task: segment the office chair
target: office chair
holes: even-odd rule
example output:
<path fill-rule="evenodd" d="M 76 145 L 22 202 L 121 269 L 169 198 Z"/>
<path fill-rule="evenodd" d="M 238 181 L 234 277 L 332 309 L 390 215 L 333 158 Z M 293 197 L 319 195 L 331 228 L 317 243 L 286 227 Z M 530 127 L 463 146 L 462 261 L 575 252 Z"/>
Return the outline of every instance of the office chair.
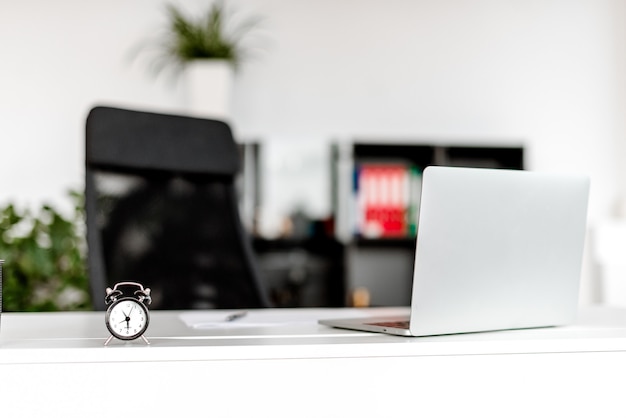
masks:
<path fill-rule="evenodd" d="M 220 121 L 96 106 L 89 113 L 86 124 L 86 169 L 85 202 L 89 271 L 94 309 L 105 310 L 105 289 L 123 281 L 136 281 L 152 289 L 152 309 L 201 309 L 222 308 L 231 309 L 269 307 L 269 302 L 259 278 L 251 245 L 240 221 L 234 180 L 239 167 L 239 154 L 229 126 Z"/>

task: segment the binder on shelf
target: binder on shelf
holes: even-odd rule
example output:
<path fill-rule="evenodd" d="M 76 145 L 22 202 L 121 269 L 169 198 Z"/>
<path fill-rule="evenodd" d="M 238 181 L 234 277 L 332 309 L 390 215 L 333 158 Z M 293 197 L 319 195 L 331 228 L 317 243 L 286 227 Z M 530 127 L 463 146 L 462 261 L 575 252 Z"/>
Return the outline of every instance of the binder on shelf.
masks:
<path fill-rule="evenodd" d="M 354 184 L 356 217 L 355 232 L 357 236 L 373 239 L 382 238 L 405 238 L 415 236 L 421 186 L 421 172 L 418 167 L 404 162 L 370 162 L 358 164 L 355 168 Z"/>
<path fill-rule="evenodd" d="M 420 204 L 422 184 L 422 171 L 415 166 L 409 167 L 409 194 L 408 217 L 408 222 L 409 226 L 408 235 L 410 237 L 415 237 L 417 234 L 417 228 Z"/>

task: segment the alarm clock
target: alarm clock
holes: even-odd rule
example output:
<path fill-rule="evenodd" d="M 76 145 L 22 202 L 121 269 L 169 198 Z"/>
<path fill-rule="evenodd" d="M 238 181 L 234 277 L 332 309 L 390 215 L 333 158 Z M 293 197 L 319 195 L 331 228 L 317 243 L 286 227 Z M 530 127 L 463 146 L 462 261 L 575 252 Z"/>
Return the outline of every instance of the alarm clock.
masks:
<path fill-rule="evenodd" d="M 113 288 L 106 288 L 105 304 L 109 305 L 105 315 L 105 323 L 108 330 L 111 334 L 104 344 L 106 347 L 113 338 L 125 341 L 135 340 L 140 337 L 146 344 L 150 344 L 143 334 L 148 328 L 150 317 L 147 305 L 151 304 L 150 290 L 135 282 L 121 282 L 116 284 Z M 124 293 L 121 289 L 128 291 L 128 289 L 135 290 L 130 294 Z"/>

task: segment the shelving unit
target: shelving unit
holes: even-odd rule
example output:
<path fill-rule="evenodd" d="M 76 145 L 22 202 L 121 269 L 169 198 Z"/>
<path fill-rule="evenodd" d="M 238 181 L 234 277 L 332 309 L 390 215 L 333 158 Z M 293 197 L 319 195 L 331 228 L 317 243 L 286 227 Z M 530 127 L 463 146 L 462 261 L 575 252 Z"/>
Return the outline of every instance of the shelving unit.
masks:
<path fill-rule="evenodd" d="M 428 165 L 440 165 L 508 169 L 524 169 L 524 149 L 520 144 L 504 145 L 478 145 L 429 143 L 416 141 L 409 143 L 395 143 L 388 141 L 358 141 L 336 144 L 333 151 L 333 205 L 335 213 L 337 237 L 346 245 L 346 284 L 348 303 L 352 292 L 369 294 L 369 304 L 376 306 L 400 306 L 409 305 L 415 246 L 415 229 L 419 208 L 419 191 L 421 187 L 421 173 Z M 405 174 L 399 174 L 403 166 L 406 170 Z M 413 184 L 417 178 L 420 183 L 417 187 Z M 378 178 L 371 180 L 370 173 Z M 399 212 L 403 218 L 399 221 Z M 391 225 L 386 232 L 386 225 Z"/>
<path fill-rule="evenodd" d="M 301 173 L 294 178 L 277 171 L 270 166 L 268 159 L 268 144 L 261 141 L 249 141 L 239 144 L 242 168 L 238 181 L 240 212 L 244 225 L 250 234 L 259 272 L 266 287 L 273 306 L 279 308 L 312 307 L 336 307 L 344 305 L 345 293 L 344 245 L 335 239 L 331 227 L 327 226 L 328 219 L 317 219 L 305 213 L 298 213 L 295 206 L 290 218 L 281 218 L 286 229 L 279 234 L 268 234 L 262 227 L 258 217 L 260 210 L 267 210 L 262 206 L 277 195 L 268 194 L 267 181 L 274 181 L 283 186 L 280 181 L 286 178 L 292 183 L 301 181 Z M 310 172 L 307 165 L 302 171 L 315 178 L 330 162 L 327 157 L 321 167 L 315 166 Z M 330 196 L 330 188 L 326 186 L 309 192 L 312 200 L 321 195 Z M 290 197 L 291 188 L 278 186 L 284 197 Z M 295 160 L 302 159 L 306 152 L 304 146 L 300 155 L 292 155 Z M 306 180 L 302 188 L 306 188 Z"/>

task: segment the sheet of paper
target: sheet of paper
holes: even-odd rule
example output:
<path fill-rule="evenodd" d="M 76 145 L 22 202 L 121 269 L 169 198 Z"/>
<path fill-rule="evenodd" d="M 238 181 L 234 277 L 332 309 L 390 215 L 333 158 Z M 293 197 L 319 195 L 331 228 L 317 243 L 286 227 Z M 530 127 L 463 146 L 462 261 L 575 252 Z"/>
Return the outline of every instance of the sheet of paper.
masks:
<path fill-rule="evenodd" d="M 315 309 L 279 309 L 277 310 L 252 310 L 248 311 L 234 310 L 219 310 L 209 311 L 187 312 L 181 314 L 180 318 L 188 327 L 196 329 L 235 328 L 268 327 L 273 327 L 300 324 L 317 324 L 318 319 L 344 317 L 361 317 L 366 316 L 366 313 L 348 309 L 344 310 L 330 309 L 331 310 L 323 309 L 319 310 Z M 245 313 L 244 315 L 235 320 L 227 320 L 231 315 Z"/>

